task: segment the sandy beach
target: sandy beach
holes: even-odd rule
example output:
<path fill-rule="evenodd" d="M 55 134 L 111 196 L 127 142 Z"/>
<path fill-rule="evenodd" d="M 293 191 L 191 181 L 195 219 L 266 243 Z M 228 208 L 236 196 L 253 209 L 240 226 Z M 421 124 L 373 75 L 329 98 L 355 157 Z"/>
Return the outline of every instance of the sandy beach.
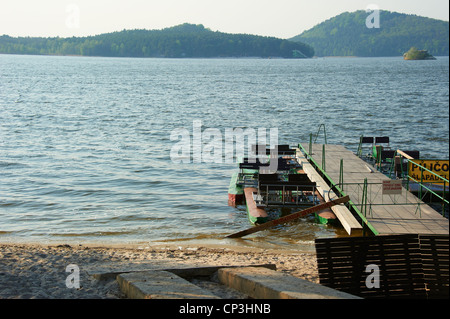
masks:
<path fill-rule="evenodd" d="M 290 251 L 280 251 L 232 247 L 176 246 L 164 247 L 158 246 L 122 247 L 106 246 L 54 244 L 50 245 L 36 244 L 18 244 L 0 243 L 0 299 L 117 299 L 124 298 L 115 279 L 101 280 L 95 279 L 93 274 L 115 272 L 123 272 L 144 270 L 212 266 L 247 265 L 275 264 L 277 270 L 318 284 L 318 277 L 316 259 L 314 253 L 309 253 Z M 73 287 L 68 288 L 66 281 L 75 269 L 79 269 L 79 288 Z"/>

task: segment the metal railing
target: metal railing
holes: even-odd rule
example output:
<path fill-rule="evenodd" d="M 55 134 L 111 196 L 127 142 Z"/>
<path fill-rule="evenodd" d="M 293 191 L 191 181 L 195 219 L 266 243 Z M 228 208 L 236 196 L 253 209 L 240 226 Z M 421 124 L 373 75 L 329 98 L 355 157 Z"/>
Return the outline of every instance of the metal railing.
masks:
<path fill-rule="evenodd" d="M 342 190 L 345 189 L 346 194 L 350 195 L 355 206 L 357 206 L 363 217 L 372 216 L 373 208 L 377 206 L 392 206 L 399 205 L 406 206 L 408 205 L 415 206 L 414 214 L 418 214 L 421 218 L 421 206 L 425 203 L 409 192 L 409 191 L 402 187 L 399 191 L 393 194 L 384 192 L 384 186 L 383 182 L 368 182 L 367 177 L 363 182 L 357 183 L 340 183 L 333 186 Z"/>
<path fill-rule="evenodd" d="M 417 196 L 420 200 L 424 200 L 427 195 L 434 196 L 436 202 L 441 202 L 442 206 L 442 214 L 445 215 L 445 206 L 449 204 L 448 196 L 449 194 L 449 180 L 442 176 L 419 164 L 413 161 L 416 160 L 401 150 L 396 150 L 392 159 L 390 168 L 388 174 L 389 178 L 397 178 L 402 179 L 404 185 L 407 190 L 411 191 L 410 187 L 412 182 L 417 184 Z M 410 175 L 412 165 L 419 169 L 420 174 L 416 176 Z M 424 179 L 424 175 L 431 176 L 432 183 Z"/>
<path fill-rule="evenodd" d="M 313 206 L 319 203 L 316 193 L 316 185 L 285 185 L 277 183 L 272 184 L 266 183 L 259 185 L 255 200 L 258 206 L 263 206 L 267 207 L 272 206 Z"/>
<path fill-rule="evenodd" d="M 312 154 L 312 144 L 317 142 L 318 137 L 323 127 L 324 137 L 324 145 L 328 144 L 327 143 L 327 136 L 325 124 L 320 124 L 319 127 L 313 142 L 313 133 L 310 133 L 309 146 L 309 150 L 308 154 Z M 325 148 L 323 151 L 323 154 L 325 154 Z"/>
<path fill-rule="evenodd" d="M 314 159 L 311 154 L 311 153 L 306 150 L 300 142 L 298 146 L 302 153 L 304 153 L 306 158 L 309 162 L 324 179 L 326 183 L 330 186 L 335 194 L 339 197 L 343 197 L 348 195 L 342 190 L 338 184 L 337 186 L 331 177 L 330 177 Z M 378 234 L 377 230 L 373 227 L 364 215 L 360 210 L 360 207 L 351 200 L 345 204 L 348 208 L 358 216 L 362 223 L 364 223 L 370 231 L 372 233 L 376 235 Z M 366 234 L 366 230 L 363 228 L 363 235 Z M 332 200 L 329 197 L 328 200 Z"/>
<path fill-rule="evenodd" d="M 427 194 L 431 194 L 435 197 L 442 202 L 442 213 L 444 216 L 445 210 L 445 205 L 449 204 L 448 196 L 448 192 L 449 180 L 439 175 L 423 166 L 413 162 L 411 159 L 408 159 L 408 167 L 406 177 L 406 186 L 409 191 L 410 187 L 410 180 L 418 184 L 418 197 L 422 200 Z M 410 170 L 410 165 L 416 165 L 420 170 L 420 179 L 418 180 L 409 174 Z M 435 177 L 432 184 L 424 182 L 424 172 L 428 173 Z M 442 194 L 435 189 L 432 188 L 432 185 L 442 185 Z M 435 181 L 438 180 L 438 182 Z"/>
<path fill-rule="evenodd" d="M 340 197 L 348 195 L 352 195 L 352 200 L 347 203 L 348 208 L 359 216 L 362 222 L 376 235 L 379 234 L 366 218 L 372 214 L 372 206 L 381 205 L 416 205 L 415 213 L 421 217 L 421 207 L 424 203 L 422 200 L 425 194 L 422 192 L 419 197 L 414 196 L 407 187 L 403 189 L 401 195 L 389 195 L 389 199 L 384 195 L 377 198 L 382 190 L 382 183 L 368 183 L 366 179 L 363 183 L 344 183 L 343 161 L 341 158 L 339 181 L 337 185 L 326 172 L 323 157 L 321 166 L 313 159 L 311 154 L 299 143 L 299 148 L 305 155 L 308 160 L 316 169 L 319 173 L 326 181 L 336 195 Z M 448 208 L 448 189 L 449 181 L 424 167 L 419 165 L 421 168 L 421 173 L 426 172 L 439 176 L 442 181 L 444 191 L 442 196 L 438 194 L 426 185 L 420 182 L 424 178 L 422 177 L 418 180 L 413 178 L 403 172 L 402 176 L 407 176 L 406 181 L 402 181 L 403 185 L 409 181 L 419 182 L 420 187 L 435 195 L 442 200 L 442 214 L 445 215 L 445 204 Z M 374 192 L 370 189 L 378 186 L 378 191 Z M 413 165 L 412 161 L 408 159 L 408 165 Z M 358 190 L 356 196 L 351 194 L 355 192 L 355 188 Z M 324 147 L 322 156 L 325 157 L 325 149 Z M 310 139 L 310 150 L 312 149 Z M 400 150 L 397 154 L 401 154 Z M 393 158 L 392 163 L 395 163 Z"/>

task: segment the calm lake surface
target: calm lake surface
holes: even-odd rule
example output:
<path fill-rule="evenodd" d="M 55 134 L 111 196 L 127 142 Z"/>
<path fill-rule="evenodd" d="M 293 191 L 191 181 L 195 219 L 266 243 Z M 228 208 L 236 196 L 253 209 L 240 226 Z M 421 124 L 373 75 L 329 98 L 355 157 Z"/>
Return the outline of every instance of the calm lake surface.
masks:
<path fill-rule="evenodd" d="M 321 123 L 326 125 L 328 143 L 341 144 L 356 152 L 360 136 L 390 136 L 392 146 L 405 150 L 420 149 L 422 158 L 449 159 L 449 57 L 440 57 L 435 61 L 405 61 L 401 58 L 337 58 L 298 60 L 266 59 L 145 59 L 0 55 L 0 241 L 138 244 L 171 243 L 201 243 L 234 244 L 273 248 L 312 249 L 314 238 L 339 234 L 340 230 L 314 223 L 314 218 L 309 218 L 237 241 L 222 238 L 228 234 L 250 227 L 244 207 L 229 207 L 227 191 L 231 176 L 238 164 L 220 163 L 174 163 L 171 159 L 171 148 L 178 142 L 170 139 L 171 131 L 185 129 L 192 133 L 194 120 L 201 120 L 203 130 L 213 128 L 220 130 L 239 128 L 278 128 L 279 144 L 308 143 L 310 133 L 316 133 Z"/>

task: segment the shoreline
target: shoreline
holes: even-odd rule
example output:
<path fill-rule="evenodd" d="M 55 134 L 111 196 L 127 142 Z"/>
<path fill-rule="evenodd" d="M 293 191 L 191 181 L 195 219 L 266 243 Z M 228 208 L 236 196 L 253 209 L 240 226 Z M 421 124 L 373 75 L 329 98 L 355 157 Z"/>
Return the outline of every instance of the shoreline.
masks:
<path fill-rule="evenodd" d="M 265 264 L 275 264 L 277 270 L 315 283 L 319 282 L 315 252 L 301 252 L 228 246 L 208 245 L 148 245 L 139 247 L 133 244 L 126 244 L 119 246 L 115 244 L 78 244 L 10 243 L 0 242 L 0 299 L 120 299 L 124 298 L 115 279 L 103 280 L 96 280 L 92 274 L 102 273 L 139 271 L 152 269 L 189 268 L 211 266 L 245 266 Z M 80 289 L 68 288 L 65 281 L 70 274 L 66 269 L 68 265 L 75 265 L 79 268 L 80 280 Z"/>
<path fill-rule="evenodd" d="M 278 253 L 290 254 L 303 253 L 310 253 L 315 254 L 315 247 L 314 242 L 302 244 L 288 243 L 284 244 L 268 242 L 242 238 L 226 240 L 194 240 L 188 239 L 146 242 L 125 242 L 115 241 L 111 242 L 103 241 L 78 241 L 38 240 L 35 241 L 27 239 L 20 240 L 16 238 L 4 240 L 0 239 L 0 246 L 7 245 L 40 246 L 50 246 L 67 245 L 75 247 L 80 246 L 92 248 L 132 249 L 146 249 L 150 248 L 167 249 L 185 249 L 202 247 L 214 249 L 227 249 L 237 251 L 244 251 Z"/>

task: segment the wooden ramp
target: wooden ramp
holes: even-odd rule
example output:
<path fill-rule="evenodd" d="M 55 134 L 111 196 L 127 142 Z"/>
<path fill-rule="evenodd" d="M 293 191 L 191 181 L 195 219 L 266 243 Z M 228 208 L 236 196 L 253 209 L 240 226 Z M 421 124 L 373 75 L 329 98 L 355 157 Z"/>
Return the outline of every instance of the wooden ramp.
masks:
<path fill-rule="evenodd" d="M 251 228 L 235 233 L 227 236 L 227 238 L 240 238 L 247 235 L 270 228 L 274 226 L 283 224 L 290 221 L 306 216 L 313 213 L 319 212 L 321 211 L 339 204 L 343 204 L 349 201 L 349 195 L 344 197 L 338 198 L 332 201 L 325 202 L 315 206 L 307 208 L 298 212 L 287 215 L 271 221 L 269 221 Z"/>
<path fill-rule="evenodd" d="M 302 166 L 303 171 L 308 175 L 308 177 L 311 181 L 316 183 L 318 191 L 325 200 L 329 198 L 337 198 L 337 195 L 332 191 L 330 187 L 319 174 L 314 168 L 307 160 L 298 148 L 296 156 L 297 160 Z M 338 219 L 343 227 L 349 235 L 353 235 L 358 232 L 362 231 L 362 226 L 356 219 L 346 206 L 340 205 L 331 207 L 331 209 Z"/>
<path fill-rule="evenodd" d="M 372 168 L 365 162 L 344 147 L 339 145 L 325 145 L 325 157 L 323 157 L 323 144 L 312 144 L 312 158 L 319 167 L 325 166 L 324 170 L 335 185 L 339 181 L 341 166 L 341 159 L 343 159 L 343 171 L 344 193 L 350 196 L 352 203 L 359 207 L 363 198 L 361 191 L 361 186 L 366 178 L 371 187 L 367 188 L 367 196 L 370 201 L 370 211 L 365 212 L 365 216 L 362 217 L 373 232 L 377 235 L 406 234 L 449 234 L 449 221 L 439 213 L 424 203 L 420 201 L 412 194 L 402 187 L 403 194 L 401 198 L 389 195 L 382 195 L 381 189 L 383 181 L 391 180 L 388 177 Z M 321 162 L 325 160 L 325 165 Z"/>

